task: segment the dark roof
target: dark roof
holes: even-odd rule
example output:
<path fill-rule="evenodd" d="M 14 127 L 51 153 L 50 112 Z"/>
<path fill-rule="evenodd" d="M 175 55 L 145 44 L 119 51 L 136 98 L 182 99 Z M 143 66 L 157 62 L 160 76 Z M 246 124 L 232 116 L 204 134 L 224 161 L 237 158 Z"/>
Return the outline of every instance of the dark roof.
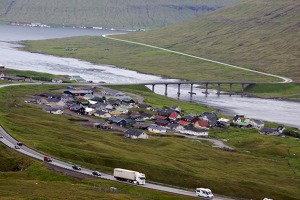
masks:
<path fill-rule="evenodd" d="M 124 120 L 126 119 L 122 118 L 116 116 L 114 116 L 109 119 L 109 120 L 114 123 L 119 123 L 123 120 L 126 121 Z"/>
<path fill-rule="evenodd" d="M 182 117 L 182 119 L 187 121 L 191 121 L 196 118 L 195 117 L 195 116 L 186 115 Z"/>
<path fill-rule="evenodd" d="M 275 131 L 277 130 L 275 129 L 265 127 L 261 129 L 260 130 L 261 133 L 265 133 L 269 134 L 274 132 Z"/>
<path fill-rule="evenodd" d="M 105 107 L 109 104 L 105 103 L 96 103 L 98 104 L 94 104 L 89 107 L 93 108 Z"/>
<path fill-rule="evenodd" d="M 99 115 L 103 115 L 107 113 L 108 112 L 106 112 L 99 110 L 95 112 L 95 113 Z"/>
<path fill-rule="evenodd" d="M 137 137 L 141 135 L 142 134 L 144 133 L 133 129 L 129 129 L 124 133 L 132 136 L 136 136 Z"/>
<path fill-rule="evenodd" d="M 145 123 L 137 122 L 131 126 L 136 127 L 143 128 L 147 128 L 152 124 Z"/>
<path fill-rule="evenodd" d="M 60 101 L 59 99 L 53 98 L 49 98 L 48 97 L 47 102 L 51 103 L 49 102 L 53 103 L 56 103 Z"/>
<path fill-rule="evenodd" d="M 159 130 L 166 130 L 166 128 L 161 126 L 155 125 L 157 124 L 153 124 L 148 127 L 149 128 Z"/>
<path fill-rule="evenodd" d="M 140 116 L 144 118 L 150 118 L 154 116 L 151 114 L 146 113 L 142 113 Z"/>
<path fill-rule="evenodd" d="M 61 108 L 55 108 L 49 107 L 45 107 L 44 110 L 47 111 L 53 111 L 64 110 Z"/>
<path fill-rule="evenodd" d="M 175 128 L 181 125 L 177 123 L 171 123 L 167 125 L 167 127 L 174 128 Z"/>
<path fill-rule="evenodd" d="M 138 104 L 138 107 L 141 108 L 148 108 L 152 106 L 145 104 L 144 104 Z"/>
<path fill-rule="evenodd" d="M 168 122 L 170 121 L 159 119 L 155 120 L 155 123 L 166 124 L 170 123 Z"/>

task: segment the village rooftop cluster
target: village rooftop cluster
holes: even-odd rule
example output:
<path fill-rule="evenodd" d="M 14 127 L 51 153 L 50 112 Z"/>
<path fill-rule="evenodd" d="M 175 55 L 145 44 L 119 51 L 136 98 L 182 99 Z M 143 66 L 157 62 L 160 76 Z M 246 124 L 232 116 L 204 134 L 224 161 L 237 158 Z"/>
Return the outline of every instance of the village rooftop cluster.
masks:
<path fill-rule="evenodd" d="M 236 115 L 233 119 L 219 118 L 215 112 L 206 112 L 199 114 L 184 114 L 180 107 L 175 105 L 169 107 L 159 108 L 153 107 L 138 101 L 120 91 L 112 90 L 107 88 L 99 90 L 99 88 L 83 89 L 76 89 L 69 85 L 68 88 L 59 94 L 53 94 L 47 93 L 39 94 L 35 94 L 32 98 L 25 101 L 27 103 L 35 103 L 43 107 L 46 112 L 53 114 L 64 114 L 74 115 L 82 117 L 87 117 L 91 121 L 94 128 L 115 130 L 124 132 L 124 136 L 133 139 L 139 138 L 148 139 L 149 137 L 146 131 L 153 133 L 165 135 L 168 132 L 177 133 L 194 136 L 208 137 L 208 131 L 212 128 L 225 129 L 232 125 L 241 128 L 253 128 L 258 129 L 261 134 L 274 135 L 282 135 L 283 127 L 271 128 L 266 128 L 261 120 L 249 119 L 241 115 Z"/>

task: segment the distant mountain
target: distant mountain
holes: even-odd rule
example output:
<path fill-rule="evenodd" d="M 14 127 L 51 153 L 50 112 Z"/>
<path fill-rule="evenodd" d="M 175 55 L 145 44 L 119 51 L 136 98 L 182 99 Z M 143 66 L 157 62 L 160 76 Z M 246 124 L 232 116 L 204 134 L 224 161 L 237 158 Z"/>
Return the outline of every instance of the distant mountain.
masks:
<path fill-rule="evenodd" d="M 261 71 L 268 72 L 289 77 L 296 81 L 300 81 L 300 0 L 245 0 L 231 6 L 177 25 L 174 25 L 163 29 L 136 34 L 132 34 L 120 37 L 145 43 L 159 46 L 204 57 Z"/>
<path fill-rule="evenodd" d="M 93 26 L 121 28 L 132 28 L 136 29 L 141 28 L 151 28 L 164 27 L 168 25 L 173 24 L 187 20 L 229 5 L 240 0 L 142 0 L 144 1 L 138 0 L 24 0 L 20 1 L 14 0 L 0 0 L 0 20 L 23 22 L 37 22 L 47 24 L 69 25 L 86 26 Z"/>

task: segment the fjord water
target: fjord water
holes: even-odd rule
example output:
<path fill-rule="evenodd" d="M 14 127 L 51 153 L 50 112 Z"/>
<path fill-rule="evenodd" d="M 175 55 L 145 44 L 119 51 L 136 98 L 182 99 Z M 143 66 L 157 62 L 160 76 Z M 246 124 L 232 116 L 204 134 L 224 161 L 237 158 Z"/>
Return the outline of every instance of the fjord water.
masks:
<path fill-rule="evenodd" d="M 23 70 L 30 70 L 40 72 L 46 72 L 61 75 L 79 75 L 85 79 L 96 82 L 117 83 L 135 83 L 161 81 L 177 81 L 174 79 L 163 79 L 162 77 L 138 73 L 134 71 L 121 69 L 114 66 L 104 65 L 96 65 L 88 62 L 72 59 L 26 52 L 16 49 L 21 46 L 12 41 L 29 40 L 36 40 L 88 35 L 99 36 L 103 34 L 117 34 L 123 32 L 117 31 L 84 29 L 62 28 L 46 28 L 24 27 L 0 25 L 0 63 L 9 68 Z M 227 114 L 243 114 L 248 117 L 253 118 L 276 122 L 300 128 L 300 103 L 267 99 L 251 98 L 236 96 L 231 96 L 223 95 L 219 97 L 215 94 L 215 91 L 209 91 L 210 94 L 206 96 L 201 89 L 194 88 L 195 95 L 193 95 L 192 101 L 216 108 Z M 190 89 L 190 85 L 182 85 L 180 99 L 190 101 L 190 97 L 189 93 Z M 177 86 L 168 85 L 168 96 L 177 98 Z M 155 86 L 155 92 L 159 94 L 164 94 L 165 86 Z"/>

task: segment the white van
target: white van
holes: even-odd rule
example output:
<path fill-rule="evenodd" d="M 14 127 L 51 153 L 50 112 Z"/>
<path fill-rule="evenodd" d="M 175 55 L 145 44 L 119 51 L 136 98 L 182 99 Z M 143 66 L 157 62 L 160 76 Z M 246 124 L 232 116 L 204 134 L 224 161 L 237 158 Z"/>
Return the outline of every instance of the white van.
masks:
<path fill-rule="evenodd" d="M 209 199 L 213 199 L 214 195 L 212 193 L 210 189 L 204 188 L 196 188 L 196 196 Z"/>

